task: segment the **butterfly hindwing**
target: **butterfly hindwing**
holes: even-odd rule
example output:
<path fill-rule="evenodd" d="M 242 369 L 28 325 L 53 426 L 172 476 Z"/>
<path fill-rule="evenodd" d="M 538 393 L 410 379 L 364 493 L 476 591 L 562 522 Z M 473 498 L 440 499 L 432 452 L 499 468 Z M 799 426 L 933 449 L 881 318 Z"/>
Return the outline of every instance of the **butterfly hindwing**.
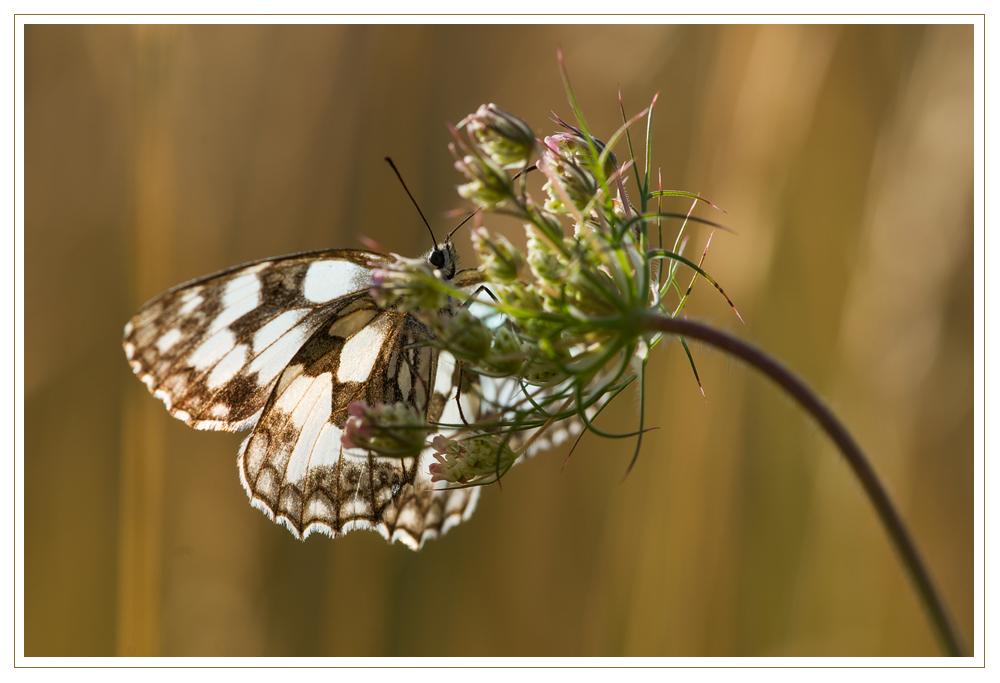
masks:
<path fill-rule="evenodd" d="M 422 417 L 434 423 L 457 418 L 457 396 L 452 386 L 458 370 L 451 356 L 424 344 L 431 334 L 415 317 L 378 309 L 373 302 L 357 300 L 351 311 L 317 330 L 282 373 L 251 436 L 242 444 L 239 463 L 241 480 L 255 506 L 302 538 L 317 530 L 335 537 L 358 528 L 372 528 L 389 540 L 399 540 L 414 548 L 471 514 L 476 495 L 472 490 L 434 491 L 427 473 L 428 451 L 417 458 L 382 457 L 361 449 L 345 447 L 341 442 L 348 417 L 347 406 L 358 400 L 372 405 L 402 401 L 414 406 Z M 466 411 L 475 409 L 469 396 L 465 396 Z"/>

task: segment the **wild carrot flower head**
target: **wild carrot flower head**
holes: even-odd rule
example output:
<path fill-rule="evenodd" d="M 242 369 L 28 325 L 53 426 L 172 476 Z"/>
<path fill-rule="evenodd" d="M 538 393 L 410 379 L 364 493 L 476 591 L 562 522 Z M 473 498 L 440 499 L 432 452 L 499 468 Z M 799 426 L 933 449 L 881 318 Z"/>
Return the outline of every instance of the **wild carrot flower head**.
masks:
<path fill-rule="evenodd" d="M 642 175 L 635 168 L 629 126 L 651 113 L 652 106 L 627 121 L 604 142 L 592 135 L 564 76 L 578 125 L 556 119 L 563 129 L 540 140 L 526 122 L 492 104 L 484 105 L 452 128 L 455 167 L 465 179 L 457 191 L 485 211 L 514 217 L 522 223 L 527 243 L 522 252 L 500 233 L 479 225 L 472 234 L 482 284 L 472 295 L 442 286 L 425 265 L 402 259 L 378 272 L 372 286 L 378 301 L 397 300 L 402 310 L 415 310 L 434 335 L 429 342 L 453 356 L 464 378 L 478 377 L 481 420 L 462 415 L 461 420 L 440 426 L 447 435 L 433 439 L 434 461 L 429 470 L 434 481 L 464 486 L 498 480 L 533 441 L 566 419 L 579 421 L 589 430 L 605 435 L 591 420 L 610 400 L 638 378 L 641 394 L 647 353 L 661 338 L 647 322 L 652 316 L 681 315 L 695 279 L 709 275 L 680 253 L 686 240 L 682 237 L 688 223 L 709 221 L 660 210 L 662 198 L 676 195 L 697 199 L 689 193 L 652 190 L 648 163 Z M 532 195 L 527 176 L 535 171 L 544 176 L 541 201 Z M 661 241 L 673 218 L 683 219 L 670 249 Z M 635 173 L 637 206 L 626 196 L 624 180 L 629 170 Z M 612 148 L 627 141 L 630 159 L 620 167 Z M 350 433 L 351 439 L 369 439 L 364 419 Z M 689 282 L 681 283 L 679 264 L 694 272 Z M 476 394 L 478 385 L 470 380 L 458 393 Z M 642 411 L 633 435 L 642 435 Z M 498 386 L 488 397 L 485 386 Z"/>

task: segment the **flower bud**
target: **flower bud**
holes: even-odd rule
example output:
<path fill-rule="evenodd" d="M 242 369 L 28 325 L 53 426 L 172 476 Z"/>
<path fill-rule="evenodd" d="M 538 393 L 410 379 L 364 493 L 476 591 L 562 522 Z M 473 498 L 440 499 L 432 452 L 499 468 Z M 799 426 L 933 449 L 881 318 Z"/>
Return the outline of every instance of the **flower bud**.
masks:
<path fill-rule="evenodd" d="M 526 224 L 525 228 L 528 238 L 527 247 L 528 251 L 527 262 L 532 274 L 540 281 L 547 284 L 559 284 L 565 275 L 566 266 L 560 254 L 549 239 L 532 224 Z"/>
<path fill-rule="evenodd" d="M 532 130 L 524 121 L 492 104 L 481 105 L 477 111 L 464 119 L 458 125 L 459 129 L 464 126 L 481 150 L 503 169 L 520 169 L 525 167 L 530 160 L 535 138 Z"/>
<path fill-rule="evenodd" d="M 470 154 L 460 158 L 454 145 L 450 146 L 456 157 L 455 168 L 471 182 L 458 186 L 458 193 L 463 197 L 471 200 L 485 209 L 492 209 L 506 204 L 514 194 L 510 179 L 504 171 L 488 158 L 475 156 Z"/>
<path fill-rule="evenodd" d="M 381 404 L 371 407 L 362 402 L 355 402 L 348 406 L 349 417 L 341 440 L 343 447 L 367 450 L 379 455 L 391 457 L 417 457 L 423 449 L 428 432 L 427 423 L 412 405 L 401 402 L 390 404 Z"/>
<path fill-rule="evenodd" d="M 518 374 L 524 362 L 524 348 L 517 334 L 509 327 L 505 325 L 496 330 L 493 336 L 491 348 L 483 363 L 489 370 L 504 376 L 514 376 Z"/>
<path fill-rule="evenodd" d="M 454 315 L 447 317 L 442 317 L 439 329 L 441 341 L 445 348 L 460 361 L 473 362 L 481 361 L 489 351 L 492 339 L 492 333 L 478 317 L 465 308 L 459 308 Z"/>
<path fill-rule="evenodd" d="M 483 226 L 472 231 L 472 240 L 481 264 L 480 270 L 484 273 L 491 282 L 506 283 L 512 283 L 519 280 L 519 271 L 525 266 L 525 257 L 511 245 L 509 241 L 501 235 L 490 235 Z"/>
<path fill-rule="evenodd" d="M 576 163 L 550 151 L 545 154 L 545 160 L 557 177 L 551 178 L 542 186 L 548 197 L 544 205 L 545 210 L 562 215 L 574 212 L 566 203 L 566 198 L 577 211 L 582 211 L 591 202 L 597 191 L 597 184 L 592 174 Z"/>
<path fill-rule="evenodd" d="M 452 483 L 490 483 L 495 480 L 498 474 L 502 476 L 514 462 L 516 456 L 500 434 L 477 433 L 457 438 L 450 438 L 439 435 L 431 442 L 435 450 L 433 456 L 436 461 L 430 465 L 429 470 L 432 477 L 432 482 L 445 481 Z"/>
<path fill-rule="evenodd" d="M 595 170 L 591 148 L 588 144 L 583 132 L 575 128 L 569 127 L 569 132 L 561 132 L 546 137 L 544 141 L 547 147 L 567 159 L 588 170 Z M 611 178 L 618 169 L 617 160 L 613 152 L 609 152 L 603 167 L 605 181 Z M 591 137 L 598 157 L 605 152 L 606 146 L 601 140 Z"/>

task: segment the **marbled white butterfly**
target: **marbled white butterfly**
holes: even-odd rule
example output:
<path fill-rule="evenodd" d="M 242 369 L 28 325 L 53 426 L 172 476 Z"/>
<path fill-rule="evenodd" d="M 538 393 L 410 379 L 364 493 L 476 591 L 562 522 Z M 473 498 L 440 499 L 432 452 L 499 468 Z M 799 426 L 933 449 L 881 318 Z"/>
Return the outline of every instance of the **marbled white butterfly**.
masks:
<path fill-rule="evenodd" d="M 335 537 L 356 529 L 373 529 L 391 542 L 397 540 L 414 549 L 470 516 L 478 500 L 478 487 L 434 491 L 428 471 L 428 450 L 417 458 L 390 458 L 343 446 L 341 439 L 351 403 L 363 401 L 370 405 L 403 401 L 411 405 L 432 424 L 456 424 L 477 418 L 480 404 L 477 380 L 462 370 L 450 353 L 423 344 L 433 334 L 414 314 L 378 306 L 370 293 L 373 268 L 392 260 L 383 254 L 358 250 L 329 250 L 303 253 L 249 263 L 180 285 L 147 302 L 125 327 L 123 347 L 135 374 L 175 417 L 198 429 L 235 431 L 253 429 L 238 451 L 240 479 L 253 505 L 301 539 L 318 530 Z M 427 254 L 427 261 L 454 285 L 470 292 L 483 280 L 477 270 L 457 271 L 457 253 L 450 239 Z M 452 298 L 441 314 L 451 313 L 460 303 Z"/>

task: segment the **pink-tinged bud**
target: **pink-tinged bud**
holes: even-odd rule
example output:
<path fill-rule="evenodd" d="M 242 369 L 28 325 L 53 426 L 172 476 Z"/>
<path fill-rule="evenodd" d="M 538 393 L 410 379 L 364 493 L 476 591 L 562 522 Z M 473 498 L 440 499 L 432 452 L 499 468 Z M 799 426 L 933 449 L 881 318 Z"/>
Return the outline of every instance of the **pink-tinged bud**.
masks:
<path fill-rule="evenodd" d="M 431 444 L 435 450 L 433 456 L 436 462 L 430 463 L 429 472 L 432 476 L 432 482 L 445 481 L 452 483 L 466 483 L 462 470 L 461 460 L 462 446 L 460 442 L 446 437 L 442 435 L 438 435 L 432 440 Z"/>
<path fill-rule="evenodd" d="M 366 403 L 356 402 L 348 405 L 348 412 L 350 416 L 346 424 L 341 439 L 342 445 L 346 448 L 359 448 L 363 449 L 368 447 L 372 436 L 371 411 Z"/>
<path fill-rule="evenodd" d="M 505 172 L 490 159 L 484 156 L 475 156 L 471 154 L 460 157 L 456 149 L 452 144 L 452 150 L 456 157 L 455 168 L 471 182 L 458 186 L 458 192 L 463 197 L 469 199 L 484 208 L 491 209 L 507 204 L 514 194 L 510 179 Z"/>
<path fill-rule="evenodd" d="M 354 421 L 349 421 L 345 427 L 345 430 L 341 437 L 341 443 L 344 448 L 353 449 L 361 449 L 365 448 L 367 441 L 362 434 L 363 429 L 357 425 Z"/>
<path fill-rule="evenodd" d="M 359 401 L 348 406 L 349 416 L 341 440 L 343 447 L 366 450 L 379 455 L 390 457 L 415 457 L 423 450 L 427 433 L 429 429 L 425 421 L 412 405 L 406 403 L 382 404 L 372 408 Z"/>
<path fill-rule="evenodd" d="M 591 171 L 595 171 L 594 158 L 594 151 L 599 156 L 605 153 L 606 145 L 600 140 L 591 136 L 590 140 L 594 143 L 592 150 L 583 131 L 571 126 L 560 120 L 561 124 L 567 128 L 569 132 L 559 132 L 545 138 L 544 143 L 554 153 L 570 160 Z M 605 180 L 609 179 L 618 170 L 617 159 L 613 153 L 608 150 L 603 169 Z"/>
<path fill-rule="evenodd" d="M 429 469 L 433 481 L 446 481 L 454 483 L 490 483 L 497 480 L 498 473 L 502 476 L 510 467 L 516 458 L 512 450 L 502 441 L 502 437 L 497 434 L 478 433 L 456 439 L 438 436 L 432 442 L 436 452 L 432 454 L 436 462 L 430 464 Z"/>
<path fill-rule="evenodd" d="M 549 197 L 544 206 L 545 209 L 554 213 L 571 213 L 570 207 L 566 206 L 566 198 L 578 211 L 585 209 L 597 192 L 598 185 L 594 175 L 582 159 L 570 153 L 550 136 L 545 139 L 548 150 L 544 157 L 545 166 L 550 169 L 548 182 L 542 187 Z"/>
<path fill-rule="evenodd" d="M 458 124 L 458 128 L 465 127 L 469 135 L 483 153 L 504 169 L 520 169 L 525 167 L 530 160 L 533 151 L 535 139 L 533 132 L 526 122 L 491 103 L 487 105 L 481 105 L 477 111 L 464 119 Z"/>

